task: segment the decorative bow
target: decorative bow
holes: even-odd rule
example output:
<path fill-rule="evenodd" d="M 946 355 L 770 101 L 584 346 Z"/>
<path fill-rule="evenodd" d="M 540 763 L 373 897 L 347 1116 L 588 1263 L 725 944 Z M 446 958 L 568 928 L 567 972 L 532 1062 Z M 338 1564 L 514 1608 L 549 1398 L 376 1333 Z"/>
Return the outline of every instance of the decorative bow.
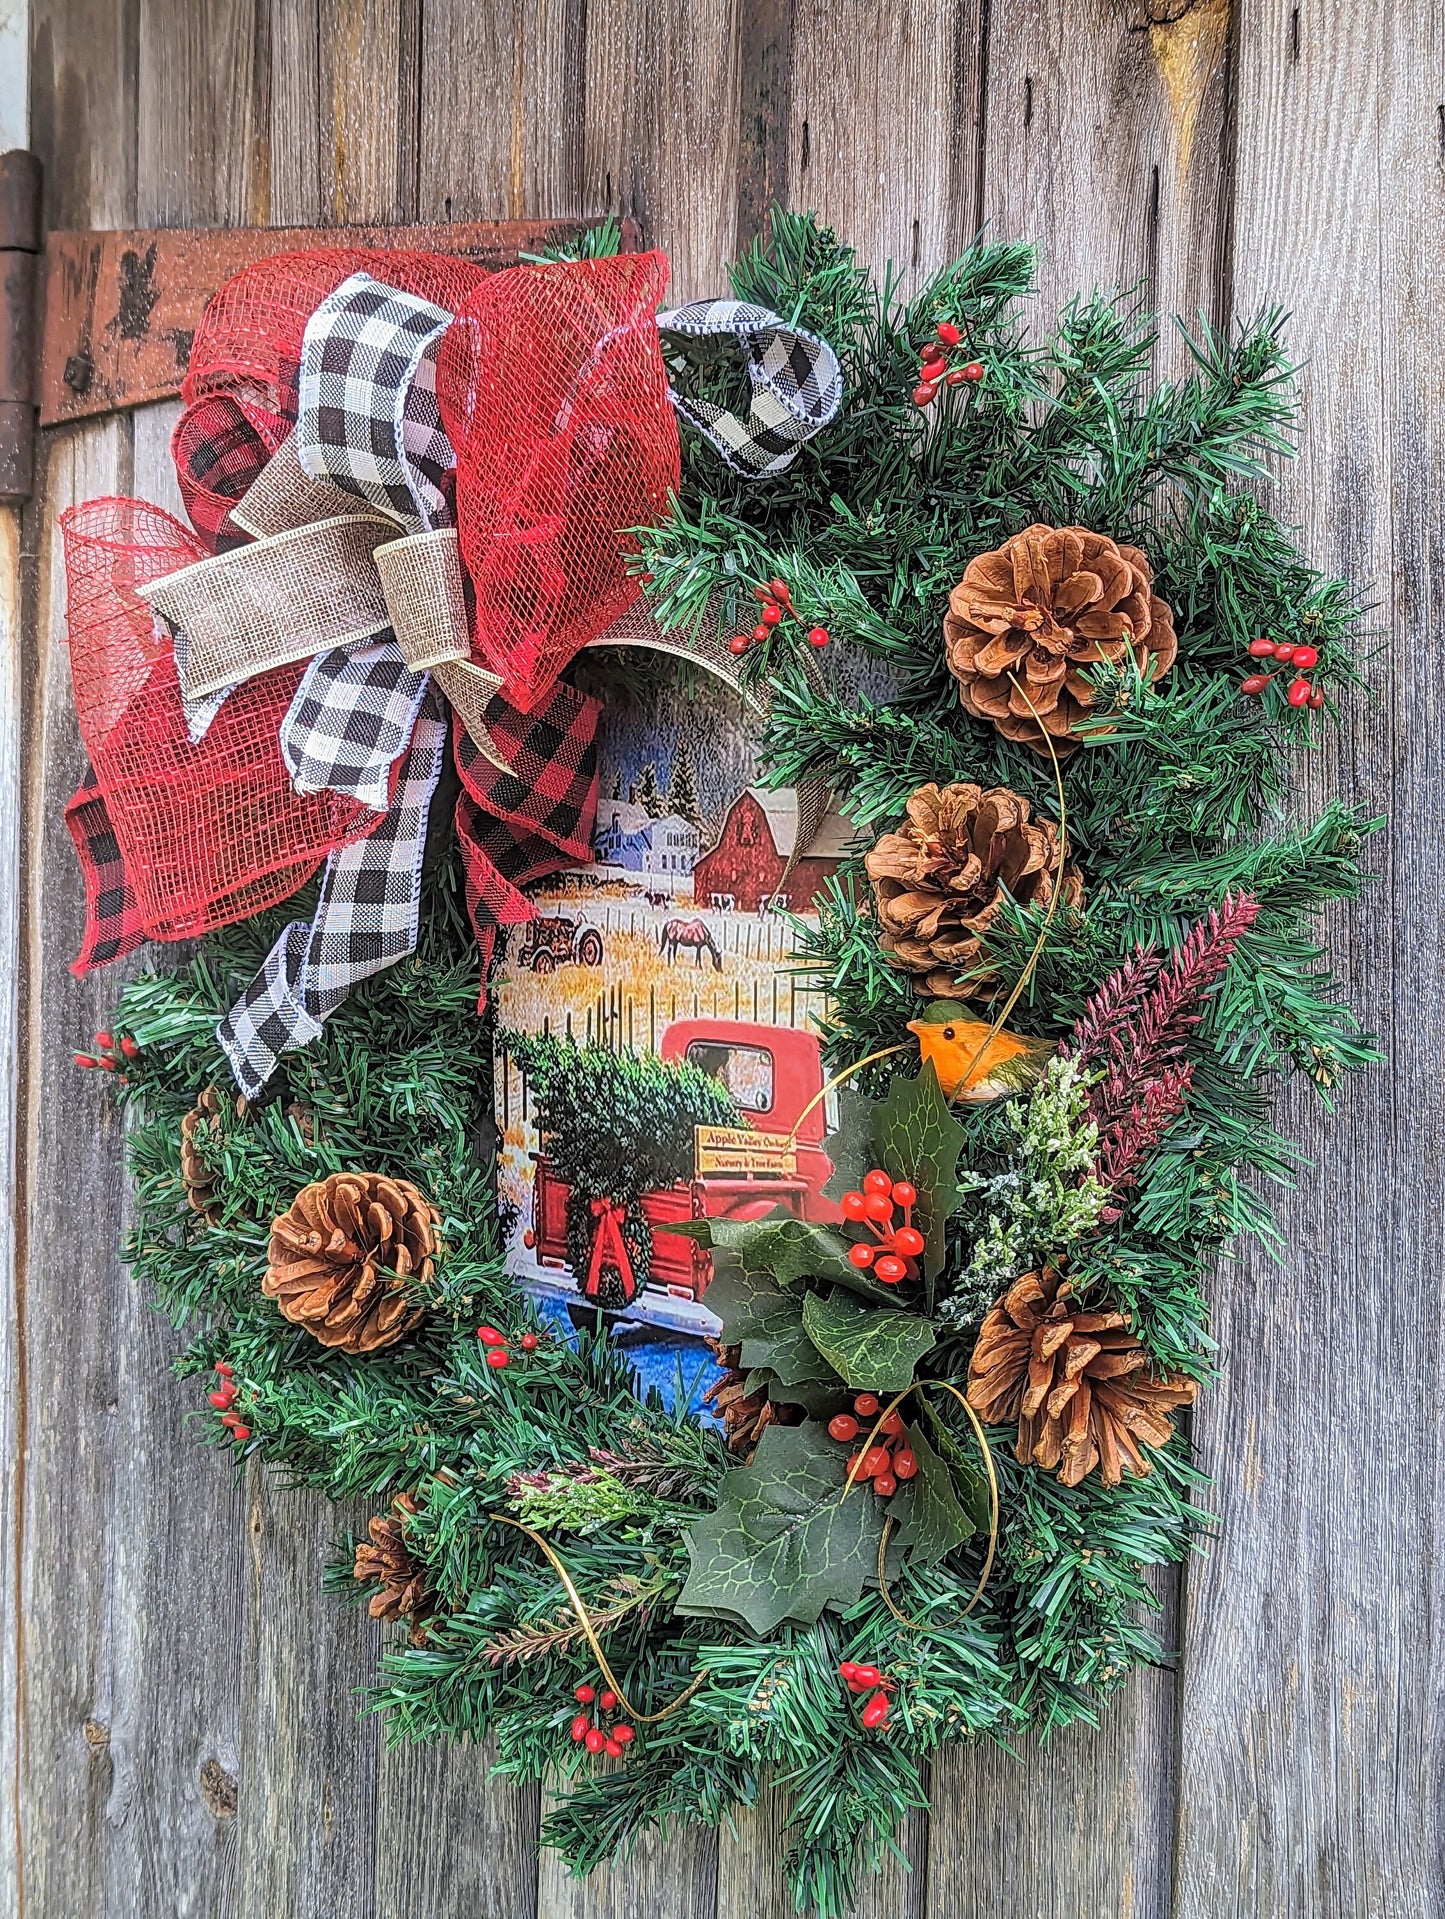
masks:
<path fill-rule="evenodd" d="M 428 295 L 425 256 L 405 256 L 413 289 L 351 271 L 311 306 L 294 359 L 277 349 L 265 406 L 239 370 L 262 356 L 236 347 L 239 278 L 221 293 L 198 338 L 175 448 L 189 510 L 219 550 L 206 558 L 170 516 L 127 501 L 77 509 L 66 525 L 77 704 L 96 770 L 67 813 L 87 874 L 90 915 L 80 971 L 152 937 L 182 937 L 282 898 L 326 858 L 314 917 L 289 925 L 218 1031 L 243 1091 L 258 1093 L 282 1052 L 306 1044 L 355 983 L 415 949 L 426 820 L 442 769 L 450 704 L 469 906 L 485 956 L 497 927 L 533 916 L 520 885 L 588 852 L 596 795 L 596 705 L 556 677 L 582 645 L 660 643 L 736 681 L 717 635 L 664 639 L 640 606 L 626 564 L 626 529 L 662 513 L 678 472 L 654 315 L 666 268 L 660 255 L 639 255 L 478 278 L 452 306 Z M 842 384 L 831 350 L 760 310 L 716 301 L 660 317 L 679 331 L 730 331 L 744 343 L 754 387 L 752 431 L 718 410 L 673 403 L 746 471 L 777 472 L 837 406 Z M 130 700 L 94 669 L 97 649 L 113 669 L 118 625 L 146 674 Z M 153 884 L 167 859 L 196 901 L 180 913 Z M 120 707 L 119 724 L 96 726 L 97 701 Z M 141 646 L 137 615 L 146 606 L 154 621 Z M 139 787 L 163 796 L 145 818 Z"/>

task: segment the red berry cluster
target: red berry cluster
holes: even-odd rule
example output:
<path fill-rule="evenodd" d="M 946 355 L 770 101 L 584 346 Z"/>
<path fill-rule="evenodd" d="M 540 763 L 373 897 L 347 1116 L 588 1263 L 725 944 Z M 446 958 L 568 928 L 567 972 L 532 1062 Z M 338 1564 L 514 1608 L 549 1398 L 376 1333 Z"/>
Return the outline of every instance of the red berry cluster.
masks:
<path fill-rule="evenodd" d="M 981 362 L 973 359 L 963 364 L 951 363 L 950 354 L 961 345 L 962 331 L 951 320 L 938 323 L 934 337 L 922 348 L 919 383 L 912 391 L 913 403 L 922 409 L 932 402 L 940 384 L 954 386 L 964 383 L 973 384 L 983 380 L 985 369 Z"/>
<path fill-rule="evenodd" d="M 1262 662 L 1269 658 L 1277 663 L 1276 671 L 1257 670 L 1242 681 L 1240 691 L 1248 695 L 1259 697 L 1277 675 L 1278 667 L 1291 666 L 1296 670 L 1285 695 L 1291 707 L 1307 706 L 1316 710 L 1323 706 L 1325 696 L 1322 688 L 1315 687 L 1305 674 L 1318 664 L 1318 649 L 1309 644 L 1277 643 L 1266 636 L 1259 636 L 1250 643 L 1248 650 L 1252 658 Z"/>
<path fill-rule="evenodd" d="M 102 1031 L 95 1035 L 96 1054 L 74 1053 L 74 1062 L 79 1068 L 118 1071 L 121 1059 L 132 1060 L 138 1055 L 140 1049 L 136 1042 L 127 1035 L 121 1038 L 118 1049 L 111 1033 Z M 120 1083 L 126 1083 L 126 1075 L 122 1071 L 119 1075 Z"/>
<path fill-rule="evenodd" d="M 855 1696 L 866 1692 L 870 1694 L 862 1710 L 862 1723 L 866 1729 L 887 1729 L 890 1707 L 889 1692 L 895 1688 L 897 1682 L 881 1673 L 876 1666 L 843 1660 L 838 1669 L 849 1689 Z"/>
<path fill-rule="evenodd" d="M 511 1364 L 511 1355 L 506 1335 L 499 1329 L 489 1324 L 478 1328 L 477 1337 L 485 1349 L 485 1359 L 488 1366 L 496 1370 L 504 1369 Z M 520 1335 L 518 1343 L 524 1352 L 534 1352 L 541 1342 L 540 1336 L 531 1330 Z"/>
<path fill-rule="evenodd" d="M 875 1493 L 886 1498 L 896 1492 L 899 1481 L 911 1480 L 918 1472 L 918 1460 L 904 1441 L 904 1422 L 895 1408 L 878 1423 L 876 1440 L 864 1453 L 854 1454 L 849 1461 L 849 1472 L 872 1482 Z M 830 1435 L 840 1443 L 850 1443 L 858 1437 L 862 1421 L 875 1421 L 881 1409 L 881 1401 L 873 1393 L 861 1393 L 854 1400 L 854 1415 L 842 1412 L 831 1419 L 828 1428 Z"/>
<path fill-rule="evenodd" d="M 840 1205 L 846 1220 L 871 1230 L 875 1243 L 864 1240 L 853 1244 L 848 1255 L 851 1263 L 860 1270 L 869 1270 L 887 1285 L 918 1277 L 913 1262 L 925 1251 L 925 1237 L 912 1223 L 912 1209 L 918 1200 L 915 1188 L 906 1181 L 895 1181 L 881 1168 L 867 1172 L 862 1191 L 845 1192 Z M 895 1223 L 894 1206 L 903 1208 L 903 1223 Z"/>
<path fill-rule="evenodd" d="M 208 1396 L 209 1402 L 220 1413 L 221 1424 L 227 1428 L 233 1440 L 240 1444 L 251 1437 L 250 1429 L 244 1422 L 241 1415 L 232 1408 L 236 1393 L 233 1376 L 233 1368 L 225 1361 L 216 1361 L 214 1368 L 219 1384 Z"/>
<path fill-rule="evenodd" d="M 592 1685 L 583 1683 L 574 1688 L 574 1698 L 584 1709 L 571 1721 L 570 1734 L 572 1741 L 585 1744 L 589 1753 L 618 1758 L 635 1737 L 635 1728 L 626 1722 L 614 1722 L 608 1729 L 592 1720 L 585 1709 L 595 1702 L 601 1713 L 613 1713 L 618 1704 L 617 1694 L 609 1688 L 603 1690 L 599 1696 Z"/>
<path fill-rule="evenodd" d="M 750 634 L 737 634 L 728 641 L 730 653 L 740 657 L 753 646 L 764 642 L 786 616 L 802 624 L 802 619 L 793 604 L 788 584 L 780 578 L 753 587 L 754 597 L 761 602 L 759 622 Z M 824 627 L 815 624 L 807 629 L 806 638 L 813 647 L 820 648 L 829 643 L 830 635 Z"/>

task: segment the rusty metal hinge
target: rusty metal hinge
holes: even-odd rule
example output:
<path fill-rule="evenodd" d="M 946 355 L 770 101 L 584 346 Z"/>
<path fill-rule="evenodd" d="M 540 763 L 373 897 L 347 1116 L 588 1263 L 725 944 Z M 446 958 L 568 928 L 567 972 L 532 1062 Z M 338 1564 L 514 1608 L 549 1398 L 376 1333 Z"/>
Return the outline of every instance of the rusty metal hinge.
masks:
<path fill-rule="evenodd" d="M 163 229 L 51 233 L 41 241 L 39 161 L 18 149 L 0 158 L 0 502 L 21 503 L 32 492 L 35 426 L 56 426 L 172 397 L 179 392 L 196 326 L 212 293 L 241 267 L 274 254 L 325 246 L 409 249 L 458 255 L 498 269 L 562 236 L 597 224 L 587 219 L 315 228 Z M 622 249 L 635 250 L 641 242 L 637 222 L 622 220 Z"/>

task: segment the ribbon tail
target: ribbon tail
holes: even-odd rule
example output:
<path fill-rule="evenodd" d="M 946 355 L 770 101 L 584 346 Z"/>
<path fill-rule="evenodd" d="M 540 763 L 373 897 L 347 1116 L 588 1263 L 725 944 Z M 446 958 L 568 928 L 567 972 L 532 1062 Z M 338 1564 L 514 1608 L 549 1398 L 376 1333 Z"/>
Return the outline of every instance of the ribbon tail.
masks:
<path fill-rule="evenodd" d="M 82 949 L 69 970 L 78 978 L 93 968 L 123 957 L 140 947 L 147 937 L 138 902 L 130 883 L 103 793 L 92 772 L 88 770 L 86 780 L 67 804 L 64 816 L 82 869 L 86 896 L 86 920 Z"/>
<path fill-rule="evenodd" d="M 440 776 L 448 727 L 431 699 L 421 713 L 399 780 L 394 803 L 370 835 L 330 856 L 311 925 L 296 921 L 286 927 L 257 975 L 218 1027 L 217 1036 L 243 1093 L 256 1098 L 284 1052 L 300 1049 L 319 1035 L 325 1020 L 359 982 L 415 951 L 419 929 L 421 874 L 429 809 Z"/>

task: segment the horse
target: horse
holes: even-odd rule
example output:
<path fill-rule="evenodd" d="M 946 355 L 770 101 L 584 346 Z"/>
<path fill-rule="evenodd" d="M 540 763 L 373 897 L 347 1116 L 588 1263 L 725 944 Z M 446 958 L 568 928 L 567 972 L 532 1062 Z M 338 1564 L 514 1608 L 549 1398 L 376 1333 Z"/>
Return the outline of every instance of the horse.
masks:
<path fill-rule="evenodd" d="M 659 951 L 670 961 L 676 962 L 679 948 L 693 949 L 697 966 L 702 967 L 704 952 L 710 953 L 716 970 L 723 971 L 723 958 L 704 920 L 674 918 L 666 922 L 661 933 Z"/>

